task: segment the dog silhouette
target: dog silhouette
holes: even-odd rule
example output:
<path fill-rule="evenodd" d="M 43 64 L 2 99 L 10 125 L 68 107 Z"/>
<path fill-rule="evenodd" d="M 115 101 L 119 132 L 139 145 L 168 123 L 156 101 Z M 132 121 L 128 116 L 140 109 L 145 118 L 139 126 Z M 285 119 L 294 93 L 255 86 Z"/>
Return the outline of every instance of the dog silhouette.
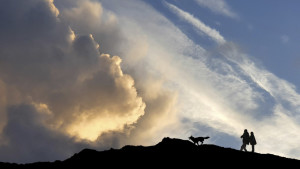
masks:
<path fill-rule="evenodd" d="M 206 136 L 208 137 L 193 137 L 192 134 L 189 138 L 195 145 L 199 145 L 199 142 L 201 142 L 201 146 L 203 144 L 204 140 L 209 138 L 211 137 Z"/>

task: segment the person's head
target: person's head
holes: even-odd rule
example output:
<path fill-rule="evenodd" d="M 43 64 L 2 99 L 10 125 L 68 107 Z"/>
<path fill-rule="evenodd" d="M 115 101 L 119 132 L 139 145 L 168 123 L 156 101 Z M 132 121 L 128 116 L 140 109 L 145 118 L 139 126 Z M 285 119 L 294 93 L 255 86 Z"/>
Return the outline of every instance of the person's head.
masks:
<path fill-rule="evenodd" d="M 251 135 L 254 135 L 253 131 L 252 133 L 251 131 Z"/>
<path fill-rule="evenodd" d="M 247 132 L 247 129 L 245 129 L 244 132 Z"/>

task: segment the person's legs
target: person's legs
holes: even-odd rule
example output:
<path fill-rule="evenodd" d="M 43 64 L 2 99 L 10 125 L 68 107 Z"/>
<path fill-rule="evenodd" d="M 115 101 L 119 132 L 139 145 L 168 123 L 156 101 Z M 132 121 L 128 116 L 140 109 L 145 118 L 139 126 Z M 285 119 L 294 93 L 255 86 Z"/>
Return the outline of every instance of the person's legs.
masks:
<path fill-rule="evenodd" d="M 245 150 L 247 152 L 246 148 L 246 144 L 244 142 L 241 147 L 240 151 Z"/>
<path fill-rule="evenodd" d="M 246 145 L 246 143 L 244 147 L 245 152 L 247 152 Z"/>
<path fill-rule="evenodd" d="M 255 151 L 254 146 L 253 144 L 252 146 L 252 152 L 254 152 Z"/>
<path fill-rule="evenodd" d="M 244 148 L 245 143 L 244 145 L 243 143 L 240 150 L 241 152 Z"/>

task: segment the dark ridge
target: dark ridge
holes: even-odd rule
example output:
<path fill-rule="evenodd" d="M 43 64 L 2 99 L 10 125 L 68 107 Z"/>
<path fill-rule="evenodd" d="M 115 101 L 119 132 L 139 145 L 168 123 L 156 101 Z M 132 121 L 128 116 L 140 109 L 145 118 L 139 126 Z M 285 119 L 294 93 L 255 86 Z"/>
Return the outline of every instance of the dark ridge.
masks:
<path fill-rule="evenodd" d="M 52 168 L 111 168 L 119 167 L 128 168 L 148 168 L 153 167 L 157 168 L 168 167 L 179 167 L 184 166 L 184 168 L 191 167 L 203 168 L 203 166 L 216 167 L 216 166 L 240 168 L 243 167 L 256 167 L 258 168 L 263 166 L 272 167 L 277 167 L 281 166 L 288 167 L 293 167 L 300 164 L 299 160 L 282 157 L 270 154 L 265 154 L 246 152 L 242 152 L 234 149 L 221 147 L 215 145 L 205 144 L 198 146 L 187 140 L 165 137 L 162 141 L 155 145 L 151 146 L 135 146 L 127 145 L 120 149 L 112 149 L 104 151 L 98 151 L 90 149 L 85 149 L 75 154 L 71 157 L 63 161 L 47 162 L 43 162 L 27 164 L 0 163 L 0 168 L 39 168 L 43 169 Z"/>

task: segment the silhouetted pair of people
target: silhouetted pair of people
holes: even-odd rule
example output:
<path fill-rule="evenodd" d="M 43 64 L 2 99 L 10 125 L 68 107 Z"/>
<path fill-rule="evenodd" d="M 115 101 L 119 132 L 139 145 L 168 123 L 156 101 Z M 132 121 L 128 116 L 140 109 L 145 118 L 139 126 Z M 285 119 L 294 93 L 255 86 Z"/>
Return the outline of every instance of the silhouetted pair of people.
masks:
<path fill-rule="evenodd" d="M 249 143 L 251 144 L 252 148 L 252 152 L 256 151 L 255 150 L 254 146 L 257 144 L 256 141 L 255 137 L 253 132 L 252 131 L 250 137 L 249 134 L 247 130 L 248 129 L 245 129 L 243 135 L 241 136 L 243 143 L 240 150 L 243 151 L 243 149 L 246 153 L 247 151 L 246 146 L 250 144 Z"/>

